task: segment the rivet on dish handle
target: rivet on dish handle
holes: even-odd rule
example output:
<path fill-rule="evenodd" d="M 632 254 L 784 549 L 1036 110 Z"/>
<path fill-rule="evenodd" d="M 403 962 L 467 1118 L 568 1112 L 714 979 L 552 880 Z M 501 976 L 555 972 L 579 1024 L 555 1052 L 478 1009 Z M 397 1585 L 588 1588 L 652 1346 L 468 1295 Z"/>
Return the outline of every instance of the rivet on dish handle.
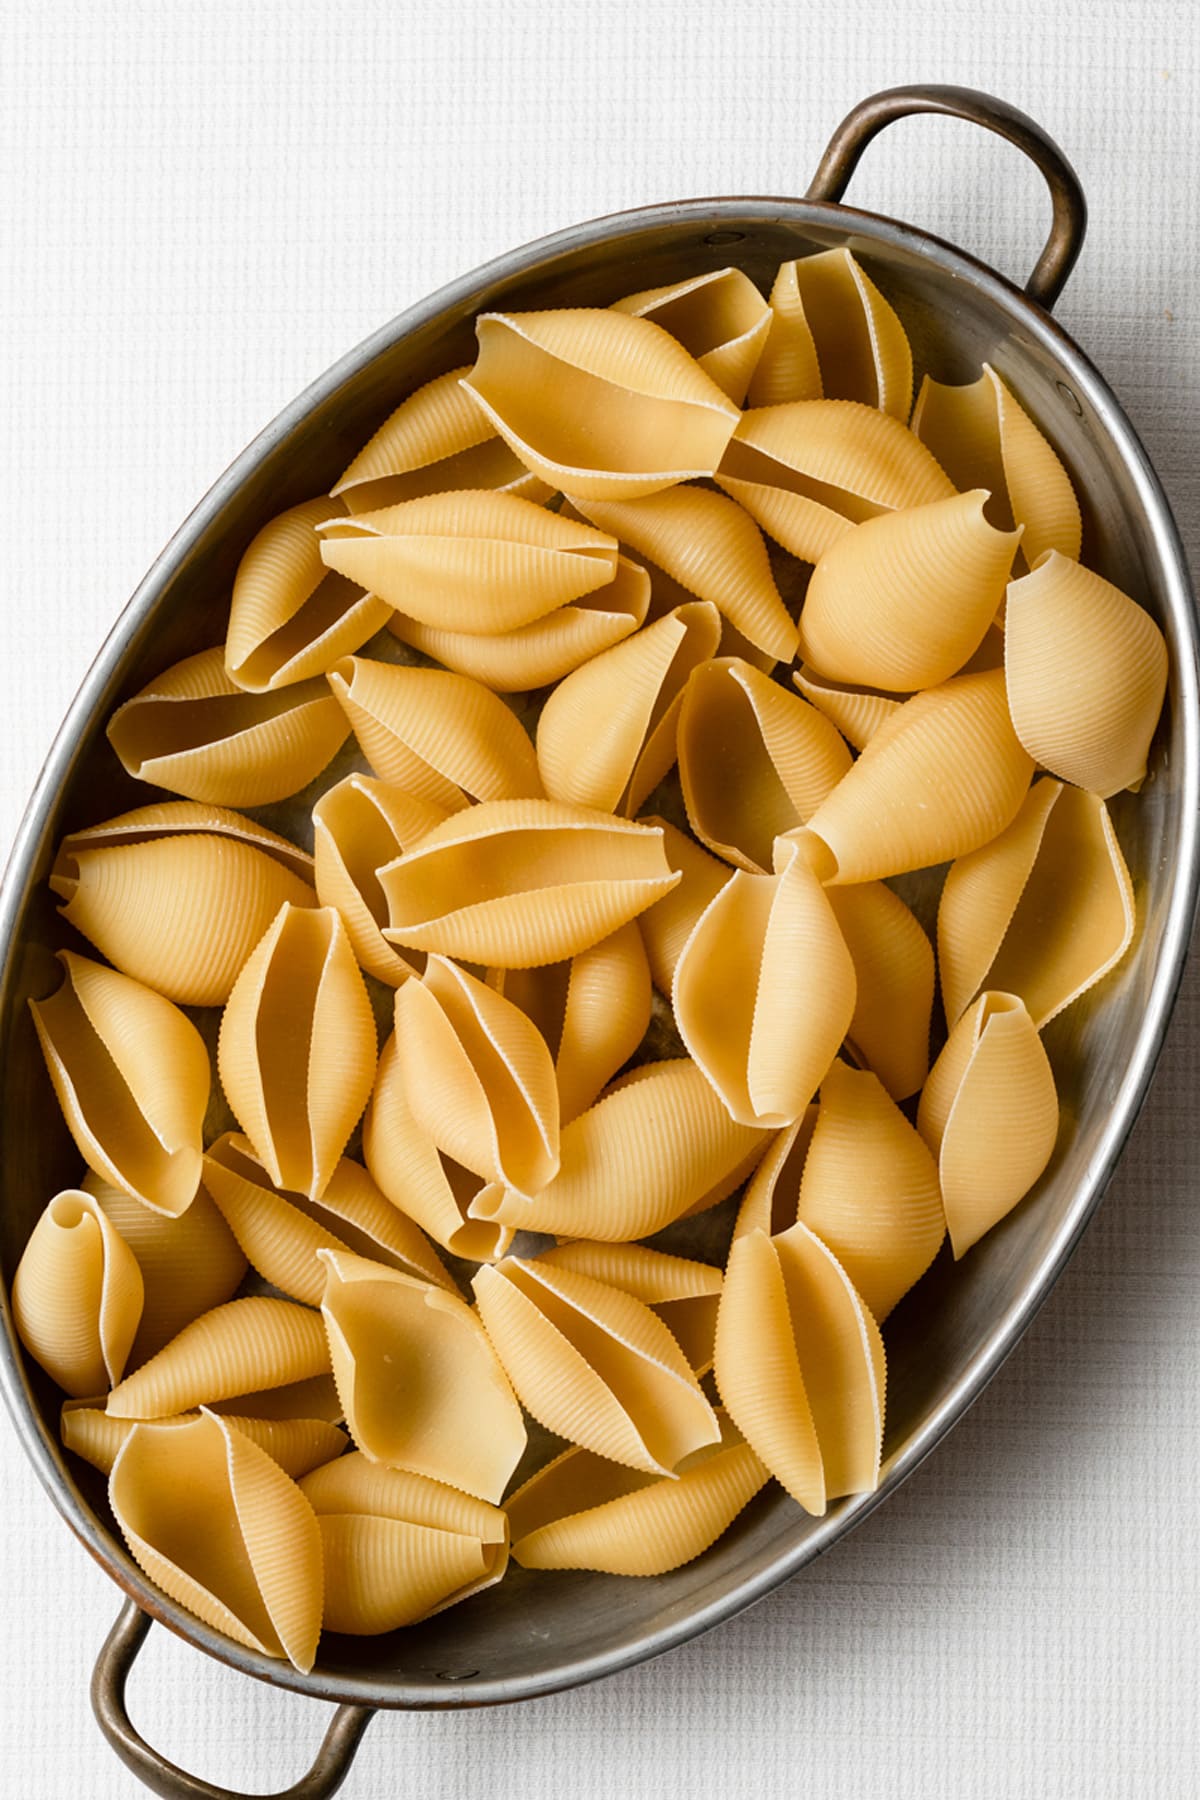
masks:
<path fill-rule="evenodd" d="M 211 1784 L 178 1768 L 146 1743 L 130 1721 L 125 1702 L 125 1687 L 133 1664 L 152 1621 L 132 1600 L 125 1605 L 100 1652 L 91 1683 L 92 1706 L 100 1728 L 119 1758 L 150 1790 L 165 1800 L 327 1800 L 342 1786 L 374 1709 L 344 1704 L 335 1713 L 309 1772 L 291 1787 L 273 1796 L 248 1796 Z"/>
<path fill-rule="evenodd" d="M 946 85 L 917 85 L 882 91 L 858 103 L 835 130 L 805 197 L 812 201 L 837 202 L 842 198 L 865 148 L 883 128 L 899 119 L 919 113 L 934 113 L 960 118 L 996 133 L 1025 153 L 1041 171 L 1050 190 L 1053 212 L 1050 234 L 1024 290 L 1028 298 L 1049 311 L 1063 289 L 1081 249 L 1086 231 L 1087 213 L 1085 197 L 1074 169 L 1057 144 L 1033 119 L 1006 101 L 973 89 Z"/>

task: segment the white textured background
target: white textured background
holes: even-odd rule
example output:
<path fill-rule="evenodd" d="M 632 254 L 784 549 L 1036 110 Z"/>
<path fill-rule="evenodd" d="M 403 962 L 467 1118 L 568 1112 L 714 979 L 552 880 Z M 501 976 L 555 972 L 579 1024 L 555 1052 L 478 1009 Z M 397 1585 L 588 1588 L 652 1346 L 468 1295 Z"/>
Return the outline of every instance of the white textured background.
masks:
<path fill-rule="evenodd" d="M 865 93 L 909 79 L 973 83 L 1013 99 L 1053 130 L 1075 161 L 1093 204 L 1089 245 L 1058 312 L 1108 377 L 1144 435 L 1198 564 L 1200 18 L 1190 0 L 998 0 L 986 7 L 913 0 L 724 0 L 458 1 L 230 0 L 230 4 L 28 0 L 5 7 L 0 79 L 0 492 L 5 496 L 0 631 L 0 839 L 8 842 L 57 722 L 116 612 L 168 534 L 240 447 L 317 372 L 399 308 L 502 249 L 592 214 L 691 193 L 800 193 L 834 124 Z M 376 1720 L 345 1792 L 357 1800 L 728 1796 L 947 1800 L 1190 1799 L 1199 1789 L 1197 1551 L 1200 967 L 1196 968 L 1132 1149 L 1074 1263 L 1016 1355 L 935 1458 L 851 1539 L 756 1610 L 665 1660 L 591 1689 L 508 1711 Z M 22 1800 L 116 1800 L 143 1792 L 103 1746 L 86 1706 L 87 1677 L 118 1597 L 51 1512 L 6 1422 L 0 1425 L 0 1794 Z M 1012 151 L 963 125 L 923 119 L 894 128 L 869 151 L 851 198 L 958 239 L 1014 274 L 1032 263 L 1048 214 L 1039 179 Z M 207 1778 L 252 1790 L 284 1786 L 305 1768 L 324 1709 L 247 1683 L 155 1631 L 130 1689 L 135 1715 L 154 1741 Z"/>

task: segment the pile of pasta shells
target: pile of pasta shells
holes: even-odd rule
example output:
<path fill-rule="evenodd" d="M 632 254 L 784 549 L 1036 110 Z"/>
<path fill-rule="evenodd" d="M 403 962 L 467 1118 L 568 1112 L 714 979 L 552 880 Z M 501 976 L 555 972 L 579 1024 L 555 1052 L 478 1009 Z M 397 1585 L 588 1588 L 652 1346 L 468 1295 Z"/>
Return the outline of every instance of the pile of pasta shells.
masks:
<path fill-rule="evenodd" d="M 107 737 L 128 774 L 168 795 L 66 837 L 50 877 L 64 920 L 95 955 L 64 947 L 59 987 L 31 1006 L 51 1085 L 88 1172 L 46 1205 L 16 1271 L 12 1303 L 24 1346 L 64 1391 L 63 1442 L 108 1475 L 111 1510 L 139 1566 L 178 1603 L 243 1645 L 311 1669 L 322 1630 L 366 1635 L 414 1623 L 523 1567 L 659 1575 L 703 1553 L 770 1479 L 811 1514 L 878 1483 L 885 1412 L 884 1322 L 944 1244 L 960 1258 L 1031 1190 L 1053 1154 L 1060 1113 L 1041 1028 L 1121 961 L 1135 931 L 1131 884 L 1105 800 L 1141 782 L 1168 674 L 1163 637 L 1143 607 L 1080 562 L 1080 510 L 1061 461 L 994 369 L 957 388 L 926 378 L 913 409 L 913 362 L 901 321 L 860 264 L 841 249 L 784 264 L 768 299 L 734 268 L 595 308 L 480 316 L 477 358 L 406 397 L 332 488 L 266 523 L 237 568 L 225 640 L 166 670 L 113 715 Z M 934 947 L 894 878 L 944 865 Z M 559 1445 L 532 1473 L 528 1418 Z"/>

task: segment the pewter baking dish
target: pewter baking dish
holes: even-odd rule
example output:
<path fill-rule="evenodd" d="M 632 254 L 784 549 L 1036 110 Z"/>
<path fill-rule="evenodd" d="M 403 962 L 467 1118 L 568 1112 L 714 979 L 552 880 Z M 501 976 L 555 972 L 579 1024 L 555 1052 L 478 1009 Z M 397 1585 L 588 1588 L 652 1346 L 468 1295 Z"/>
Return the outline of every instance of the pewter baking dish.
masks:
<path fill-rule="evenodd" d="M 837 1503 L 824 1519 L 809 1519 L 778 1490 L 760 1495 L 722 1541 L 694 1564 L 655 1581 L 526 1573 L 422 1625 L 380 1640 L 328 1640 L 311 1676 L 249 1652 L 212 1632 L 149 1585 L 125 1552 L 105 1507 L 102 1480 L 68 1462 L 57 1441 L 58 1394 L 16 1345 L 5 1298 L 0 1378 L 24 1445 L 46 1489 L 71 1528 L 129 1597 L 98 1662 L 92 1696 L 102 1728 L 123 1760 L 159 1795 L 230 1800 L 224 1791 L 186 1775 L 141 1740 L 124 1711 L 124 1679 L 152 1618 L 244 1673 L 342 1705 L 307 1777 L 287 1792 L 295 1800 L 320 1800 L 341 1785 L 373 1708 L 452 1708 L 524 1699 L 592 1680 L 669 1649 L 750 1605 L 838 1539 L 907 1477 L 980 1392 L 1043 1302 L 1101 1196 L 1144 1097 L 1174 1002 L 1196 907 L 1200 769 L 1196 614 L 1176 527 L 1148 459 L 1106 383 L 1048 314 L 1082 245 L 1086 208 L 1070 164 L 1036 124 L 1006 104 L 970 90 L 914 87 L 876 96 L 857 107 L 836 133 L 805 199 L 707 199 L 650 207 L 583 224 L 508 254 L 413 307 L 343 359 L 277 418 L 217 483 L 151 568 L 96 660 L 52 748 L 13 851 L 0 900 L 0 1103 L 4 1124 L 0 1264 L 4 1297 L 31 1224 L 52 1191 L 76 1179 L 77 1157 L 64 1129 L 57 1131 L 25 1001 L 45 992 L 62 930 L 44 879 L 61 832 L 138 802 L 103 741 L 103 725 L 115 706 L 172 661 L 219 638 L 221 602 L 248 539 L 278 510 L 326 489 L 386 414 L 418 383 L 472 358 L 474 317 L 480 310 L 596 303 L 735 262 L 766 289 L 780 260 L 845 243 L 862 257 L 907 324 L 918 365 L 944 380 L 968 380 L 989 359 L 1063 455 L 1083 501 L 1085 560 L 1146 603 L 1164 628 L 1171 654 L 1170 693 L 1142 794 L 1112 803 L 1138 894 L 1139 941 L 1120 971 L 1046 1032 L 1065 1107 L 1055 1160 L 1034 1195 L 957 1267 L 944 1255 L 889 1321 L 889 1415 L 883 1479 L 876 1495 Z M 1055 207 L 1052 235 L 1024 292 L 964 252 L 907 225 L 837 204 L 867 142 L 889 121 L 922 110 L 962 116 L 1015 142 L 1045 174 Z"/>

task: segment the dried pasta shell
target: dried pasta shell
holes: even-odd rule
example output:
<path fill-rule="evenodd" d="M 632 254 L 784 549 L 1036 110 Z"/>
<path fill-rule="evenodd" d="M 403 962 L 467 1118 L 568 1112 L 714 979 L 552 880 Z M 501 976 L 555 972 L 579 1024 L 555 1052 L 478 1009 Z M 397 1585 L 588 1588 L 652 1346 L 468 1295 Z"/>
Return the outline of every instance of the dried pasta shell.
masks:
<path fill-rule="evenodd" d="M 772 285 L 769 300 L 771 322 L 767 338 L 747 392 L 747 405 L 752 408 L 819 399 L 823 396 L 822 378 L 813 336 L 806 317 L 797 279 L 798 261 L 792 260 L 781 264 Z"/>
<path fill-rule="evenodd" d="M 89 1169 L 161 1213 L 176 1217 L 188 1208 L 200 1181 L 201 1133 L 212 1081 L 208 1055 L 199 1032 L 172 1003 L 129 976 L 66 950 L 57 953 L 65 974 L 60 988 L 46 1000 L 29 1002 L 47 1068 L 69 1129 Z"/>
<path fill-rule="evenodd" d="M 623 1464 L 668 1476 L 686 1456 L 719 1438 L 719 1427 L 684 1355 L 661 1319 L 628 1293 L 574 1271 L 510 1257 L 499 1264 L 480 1268 L 473 1281 L 478 1311 L 488 1335 L 522 1403 L 548 1430 Z"/>
<path fill-rule="evenodd" d="M 328 1347 L 318 1313 L 287 1301 L 252 1295 L 215 1308 L 187 1324 L 167 1346 L 121 1382 L 108 1396 L 107 1411 L 114 1418 L 153 1419 L 265 1389 L 277 1388 L 328 1373 L 330 1366 Z M 238 1410 L 250 1413 L 256 1409 L 243 1404 Z"/>
<path fill-rule="evenodd" d="M 661 831 L 585 808 L 544 800 L 485 802 L 435 828 L 412 850 L 378 872 L 389 907 L 388 942 L 488 965 L 519 969 L 564 960 L 600 941 L 674 887 L 677 878 L 666 865 Z"/>
<path fill-rule="evenodd" d="M 223 648 L 219 645 L 174 665 L 116 711 L 107 726 L 107 737 L 129 775 L 196 800 L 229 807 L 256 807 L 283 799 L 309 784 L 327 765 L 350 733 L 348 723 L 320 676 L 265 694 L 247 694 L 226 675 Z"/>
<path fill-rule="evenodd" d="M 51 885 L 68 874 L 68 864 L 78 850 L 135 845 L 196 834 L 237 841 L 265 854 L 310 887 L 313 879 L 313 858 L 296 844 L 243 814 L 228 808 L 188 800 L 158 801 L 66 835 L 62 840 L 51 877 Z"/>
<path fill-rule="evenodd" d="M 993 671 L 956 677 L 905 702 L 872 737 L 854 765 L 808 819 L 808 828 L 830 851 L 825 878 L 839 884 L 861 883 L 952 859 L 989 842 L 1013 821 L 1027 791 L 1034 764 L 1012 729 L 1002 674 Z"/>
<path fill-rule="evenodd" d="M 752 407 L 822 397 L 856 400 L 906 421 L 912 402 L 912 354 L 901 321 L 851 253 L 843 247 L 781 264 L 769 298 L 774 321 L 749 393 Z"/>
<path fill-rule="evenodd" d="M 223 1418 L 206 1413 L 196 1420 L 169 1426 L 139 1425 L 132 1431 L 115 1462 L 108 1487 L 112 1509 L 131 1553 L 143 1571 L 176 1601 L 213 1628 L 260 1653 L 289 1660 L 304 1673 L 312 1668 L 321 1627 L 323 1580 L 320 1532 L 308 1500 L 271 1457 Z"/>
<path fill-rule="evenodd" d="M 539 719 L 536 743 L 537 766 L 547 795 L 559 801 L 634 816 L 675 762 L 676 728 L 683 691 L 693 670 L 717 652 L 721 623 L 715 606 L 695 601 L 678 608 L 618 646 L 599 655 L 561 681 L 548 698 Z"/>
<path fill-rule="evenodd" d="M 731 1248 L 718 1317 L 714 1371 L 723 1405 L 768 1469 L 806 1510 L 819 1515 L 839 1495 L 873 1491 L 878 1482 L 884 1414 L 885 1358 L 878 1327 L 834 1255 L 806 1225 L 798 1223 L 776 1238 L 757 1230 L 735 1240 Z"/>
<path fill-rule="evenodd" d="M 489 634 L 522 627 L 611 582 L 616 572 L 617 546 L 611 537 L 513 494 L 465 489 L 427 495 L 347 519 L 331 519 L 323 535 L 321 554 L 326 565 L 369 587 L 403 614 L 438 629 Z"/>
<path fill-rule="evenodd" d="M 995 531 L 984 518 L 984 492 L 976 490 L 866 521 L 832 547 L 815 567 L 800 619 L 800 653 L 806 663 L 830 680 L 904 693 L 939 684 L 957 672 L 980 646 L 1003 599 L 1018 535 Z"/>
<path fill-rule="evenodd" d="M 630 1294 L 650 1308 L 668 1328 L 698 1377 L 711 1366 L 717 1307 L 722 1284 L 721 1269 L 637 1244 L 612 1244 L 576 1239 L 539 1254 L 538 1266 L 572 1270 Z"/>
<path fill-rule="evenodd" d="M 222 1015 L 218 1052 L 219 1073 L 230 1106 L 276 1185 L 319 1200 L 370 1095 L 376 1067 L 376 1035 L 371 1005 L 339 914 L 331 907 L 305 910 L 284 906 L 246 963 Z"/>
<path fill-rule="evenodd" d="M 356 1446 L 375 1462 L 429 1477 L 494 1503 L 498 1500 L 527 1443 L 524 1423 L 505 1374 L 473 1310 L 458 1297 L 347 1252 L 320 1251 L 328 1270 L 323 1309 L 334 1371 L 347 1422 Z"/>
<path fill-rule="evenodd" d="M 348 1442 L 346 1435 L 335 1426 L 319 1419 L 262 1419 L 224 1413 L 220 1415 L 232 1427 L 263 1449 L 294 1481 L 343 1454 Z M 84 1400 L 64 1403 L 59 1430 L 65 1447 L 108 1475 L 122 1446 L 133 1431 L 140 1428 L 137 1420 L 111 1418 L 101 1407 Z M 156 1430 L 192 1423 L 201 1416 L 198 1410 L 155 1421 Z"/>
<path fill-rule="evenodd" d="M 723 859 L 753 872 L 771 868 L 774 839 L 808 820 L 851 768 L 850 752 L 833 726 L 814 708 L 750 666 L 733 659 L 717 659 L 702 666 L 689 683 L 681 710 L 678 729 L 679 770 L 689 823 L 701 841 Z"/>
<path fill-rule="evenodd" d="M 1036 564 L 1032 573 L 1009 585 L 1006 605 L 1005 660 L 1009 703 L 1017 736 L 1030 755 L 1053 774 L 1104 798 L 1137 784 L 1145 774 L 1147 756 L 1165 694 L 1169 659 L 1162 633 L 1147 611 L 1101 576 L 1051 549 Z"/>
<path fill-rule="evenodd" d="M 844 738 L 857 750 L 861 751 L 880 728 L 904 702 L 900 697 L 877 690 L 829 681 L 806 664 L 792 674 L 792 681 L 802 695 L 831 721 Z"/>
<path fill-rule="evenodd" d="M 669 866 L 682 877 L 673 889 L 639 916 L 636 923 L 644 942 L 653 985 L 669 997 L 680 954 L 699 917 L 729 879 L 728 868 L 695 843 L 690 836 L 663 818 L 646 816 L 642 822 L 660 827 Z"/>
<path fill-rule="evenodd" d="M 1042 1174 L 1054 1150 L 1060 1114 L 1053 1074 L 1033 1020 L 1018 996 L 988 990 L 960 1018 L 930 1074 L 918 1112 L 918 1128 L 937 1158 L 945 1210 L 954 1256 L 958 1259 L 1024 1197 Z"/>
<path fill-rule="evenodd" d="M 1022 551 L 1030 566 L 1048 549 L 1055 549 L 1074 561 L 1080 555 L 1081 517 L 1073 486 L 1058 456 L 991 366 L 984 362 L 978 381 L 961 386 L 944 385 L 925 376 L 913 413 L 911 430 L 929 447 L 958 489 L 984 488 L 990 491 L 995 522 L 1003 529 L 1023 526 Z"/>
<path fill-rule="evenodd" d="M 397 987 L 423 967 L 424 959 L 420 952 L 406 958 L 381 935 L 387 920 L 387 903 L 376 872 L 402 854 L 448 815 L 442 807 L 355 771 L 326 791 L 313 807 L 316 893 L 320 904 L 338 911 L 357 961 L 364 970 L 390 986 Z"/>
<path fill-rule="evenodd" d="M 347 657 L 329 672 L 328 682 L 350 721 L 362 751 L 379 778 L 451 814 L 474 800 L 539 796 L 541 788 L 533 746 L 517 717 L 503 701 L 478 683 L 455 673 Z"/>
<path fill-rule="evenodd" d="M 678 960 L 672 994 L 675 1019 L 684 1044 L 736 1122 L 771 1128 L 792 1124 L 809 1103 L 843 1040 L 855 1009 L 855 968 L 822 885 L 801 854 L 793 848 L 779 874 L 771 876 L 735 872 L 698 921 Z"/>
<path fill-rule="evenodd" d="M 934 950 L 922 926 L 898 895 L 880 881 L 827 888 L 827 896 L 857 977 L 857 998 L 847 1034 L 855 1056 L 878 1077 L 893 1100 L 905 1100 L 921 1088 L 928 1072 L 931 1017 L 935 982 Z"/>
<path fill-rule="evenodd" d="M 343 1415 L 331 1368 L 327 1367 L 320 1374 L 208 1403 L 208 1409 L 236 1419 L 251 1416 L 261 1421 L 275 1420 L 280 1421 L 315 1419 L 327 1423 L 339 1423 Z"/>
<path fill-rule="evenodd" d="M 818 1104 L 812 1103 L 792 1126 L 778 1134 L 754 1171 L 738 1210 L 733 1233 L 734 1240 L 758 1230 L 770 1237 L 780 1235 L 797 1222 L 800 1180 L 819 1113 Z"/>
<path fill-rule="evenodd" d="M 654 493 L 693 476 L 712 475 L 738 417 L 738 408 L 666 330 L 649 320 L 606 309 L 566 308 L 521 314 L 485 313 L 477 319 L 478 358 L 464 384 L 488 419 L 530 471 L 554 487 L 584 497 L 621 499 Z"/>
<path fill-rule="evenodd" d="M 140 1320 L 143 1302 L 142 1273 L 133 1254 L 92 1196 L 80 1190 L 67 1190 L 53 1197 L 38 1219 L 22 1253 L 12 1283 L 12 1310 L 17 1332 L 26 1350 L 68 1394 L 81 1397 L 108 1389 L 120 1381 Z"/>
<path fill-rule="evenodd" d="M 667 286 L 634 293 L 614 303 L 615 310 L 650 319 L 674 336 L 735 405 L 741 405 L 772 325 L 772 312 L 751 280 L 740 269 L 728 268 L 693 277 Z"/>

